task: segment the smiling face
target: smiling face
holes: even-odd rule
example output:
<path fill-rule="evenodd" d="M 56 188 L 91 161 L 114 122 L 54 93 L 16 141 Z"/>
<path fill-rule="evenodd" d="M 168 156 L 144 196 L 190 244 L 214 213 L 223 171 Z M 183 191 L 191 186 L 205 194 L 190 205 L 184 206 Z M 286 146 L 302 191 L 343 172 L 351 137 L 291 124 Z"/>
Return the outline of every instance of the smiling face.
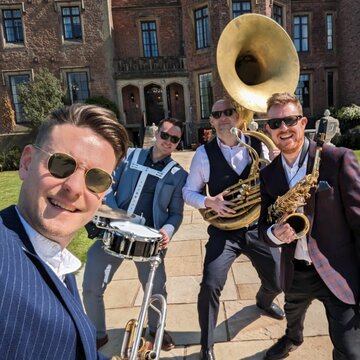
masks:
<path fill-rule="evenodd" d="M 296 158 L 301 150 L 304 141 L 304 137 L 305 129 L 307 122 L 307 117 L 302 117 L 297 123 L 296 125 L 290 126 L 286 126 L 283 121 L 279 129 L 271 129 L 267 124 L 266 127 L 267 130 L 270 134 L 272 139 L 275 144 L 281 151 L 285 157 Z M 269 119 L 278 118 L 283 118 L 292 115 L 299 115 L 299 109 L 294 103 L 288 103 L 283 105 L 278 104 L 274 105 L 269 109 L 267 114 Z"/>
<path fill-rule="evenodd" d="M 225 138 L 230 136 L 230 131 L 232 127 L 239 127 L 239 114 L 234 110 L 230 116 L 226 116 L 223 111 L 229 109 L 234 109 L 234 106 L 229 99 L 222 99 L 215 102 L 212 108 L 212 112 L 222 111 L 221 116 L 217 119 L 211 115 L 209 119 L 211 125 L 215 128 L 217 136 L 221 139 Z"/>
<path fill-rule="evenodd" d="M 177 126 L 170 122 L 165 121 L 160 128 L 156 131 L 155 135 L 156 141 L 154 145 L 153 154 L 154 160 L 160 160 L 170 155 L 176 148 L 181 138 L 182 134 L 181 129 Z M 176 136 L 179 140 L 175 145 L 169 138 L 165 140 L 161 138 L 160 133 L 164 132 L 171 136 Z"/>
<path fill-rule="evenodd" d="M 104 193 L 98 194 L 90 192 L 85 185 L 85 170 L 92 168 L 100 168 L 111 174 L 116 162 L 114 151 L 111 145 L 103 138 L 87 127 L 79 127 L 68 124 L 54 126 L 45 143 L 41 144 L 41 148 L 51 153 L 58 152 L 72 155 L 78 164 L 77 170 L 67 178 L 61 179 L 53 177 L 49 172 L 47 166 L 49 155 L 29 145 L 24 149 L 21 159 L 19 173 L 23 183 L 19 198 L 18 209 L 27 222 L 38 232 L 47 238 L 59 243 L 61 247 L 66 247 L 77 231 L 92 219 L 102 200 Z"/>

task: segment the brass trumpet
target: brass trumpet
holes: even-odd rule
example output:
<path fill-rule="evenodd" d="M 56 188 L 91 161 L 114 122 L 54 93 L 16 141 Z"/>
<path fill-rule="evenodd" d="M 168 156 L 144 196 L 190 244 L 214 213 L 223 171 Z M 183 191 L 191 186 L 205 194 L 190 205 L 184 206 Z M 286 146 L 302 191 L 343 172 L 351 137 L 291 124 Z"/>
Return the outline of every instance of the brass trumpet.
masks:
<path fill-rule="evenodd" d="M 167 309 L 166 300 L 161 294 L 157 294 L 151 295 L 153 287 L 153 282 L 156 270 L 161 262 L 161 256 L 157 255 L 150 260 L 149 260 L 151 268 L 145 290 L 142 304 L 138 320 L 134 319 L 129 320 L 125 328 L 125 332 L 121 349 L 120 357 L 113 357 L 113 360 L 155 360 L 159 359 L 162 343 L 165 324 L 166 313 Z M 157 329 L 153 347 L 149 348 L 148 343 L 143 336 L 143 334 L 146 328 L 146 316 L 150 306 L 159 316 Z M 155 301 L 160 304 L 160 309 L 154 306 Z"/>

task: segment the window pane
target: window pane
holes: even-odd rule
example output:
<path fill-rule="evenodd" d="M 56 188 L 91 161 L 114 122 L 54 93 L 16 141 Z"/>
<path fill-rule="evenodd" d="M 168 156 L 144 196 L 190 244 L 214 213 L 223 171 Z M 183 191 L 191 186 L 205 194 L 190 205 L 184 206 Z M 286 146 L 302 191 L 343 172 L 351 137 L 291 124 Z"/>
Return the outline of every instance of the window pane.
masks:
<path fill-rule="evenodd" d="M 27 73 L 22 75 L 13 75 L 9 77 L 9 79 L 11 90 L 11 94 L 15 110 L 17 123 L 20 123 L 25 121 L 24 115 L 23 112 L 22 105 L 19 98 L 17 89 L 17 85 L 25 83 L 30 81 L 30 77 Z"/>
<path fill-rule="evenodd" d="M 272 16 L 275 21 L 281 25 L 283 25 L 283 16 L 282 11 L 283 11 L 282 7 L 275 4 L 273 6 L 273 16 Z"/>
<path fill-rule="evenodd" d="M 81 40 L 82 38 L 80 11 L 79 7 L 66 7 L 62 8 L 62 18 L 64 35 L 64 39 L 67 40 Z"/>
<path fill-rule="evenodd" d="M 22 43 L 24 39 L 23 36 L 23 28 L 22 23 L 21 12 L 16 9 L 11 10 L 2 10 L 3 20 L 3 25 L 6 43 Z"/>
<path fill-rule="evenodd" d="M 142 22 L 141 25 L 142 32 L 143 48 L 144 56 L 147 57 L 157 57 L 158 55 L 157 34 L 156 26 L 156 22 L 154 21 L 150 21 L 152 22 Z"/>
<path fill-rule="evenodd" d="M 299 82 L 295 92 L 296 95 L 299 99 L 301 103 L 304 108 L 309 108 L 310 106 L 310 95 L 309 93 L 310 89 L 309 85 L 310 75 L 308 74 L 301 74 L 299 78 Z"/>
<path fill-rule="evenodd" d="M 85 101 L 89 96 L 88 77 L 87 72 L 69 72 L 71 73 L 67 73 L 68 85 L 68 91 L 70 95 L 70 99 L 71 103 L 76 103 L 80 102 L 81 103 Z"/>
<path fill-rule="evenodd" d="M 333 48 L 333 18 L 332 14 L 328 14 L 326 17 L 326 23 L 327 41 L 327 48 L 328 50 L 332 50 Z"/>
<path fill-rule="evenodd" d="M 308 51 L 309 44 L 308 43 L 308 17 L 306 16 L 295 16 L 293 20 L 294 24 L 293 33 L 294 31 L 294 43 L 296 48 L 298 52 L 303 52 Z"/>
<path fill-rule="evenodd" d="M 211 111 L 212 97 L 212 74 L 210 73 L 206 73 L 208 74 L 203 74 L 199 75 L 199 80 L 200 100 L 201 114 L 201 118 L 204 119 L 209 117 Z"/>
<path fill-rule="evenodd" d="M 205 48 L 210 46 L 210 36 L 208 22 L 208 9 L 207 7 L 205 8 L 199 9 L 195 11 L 195 17 L 196 39 L 196 43 L 197 49 Z"/>
<path fill-rule="evenodd" d="M 243 14 L 250 13 L 251 11 L 251 1 L 233 1 L 232 6 L 232 10 L 233 18 L 234 18 Z"/>

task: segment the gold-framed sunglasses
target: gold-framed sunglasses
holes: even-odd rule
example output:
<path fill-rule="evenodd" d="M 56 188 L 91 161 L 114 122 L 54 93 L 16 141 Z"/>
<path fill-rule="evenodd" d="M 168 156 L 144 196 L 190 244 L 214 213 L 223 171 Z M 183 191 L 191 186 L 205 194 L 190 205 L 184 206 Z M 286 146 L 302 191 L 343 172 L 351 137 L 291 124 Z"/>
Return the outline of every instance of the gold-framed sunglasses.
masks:
<path fill-rule="evenodd" d="M 59 152 L 51 153 L 43 149 L 37 145 L 33 144 L 34 148 L 41 151 L 49 156 L 47 164 L 47 168 L 50 174 L 54 177 L 59 179 L 63 179 L 69 177 L 76 171 L 78 167 L 78 163 L 71 155 L 64 153 Z M 104 170 L 99 168 L 91 168 L 85 170 L 85 183 L 87 188 L 90 192 L 99 194 L 104 192 L 108 190 L 111 185 L 113 180 L 111 175 Z"/>

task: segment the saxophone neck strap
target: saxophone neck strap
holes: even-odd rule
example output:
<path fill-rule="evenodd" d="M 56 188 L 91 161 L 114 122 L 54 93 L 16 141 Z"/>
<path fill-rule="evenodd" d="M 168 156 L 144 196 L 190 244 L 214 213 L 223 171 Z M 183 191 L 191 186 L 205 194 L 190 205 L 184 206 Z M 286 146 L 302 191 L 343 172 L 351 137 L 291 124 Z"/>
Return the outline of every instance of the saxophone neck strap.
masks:
<path fill-rule="evenodd" d="M 302 148 L 301 153 L 299 160 L 298 168 L 301 168 L 303 165 L 306 158 L 306 156 L 309 150 L 310 141 L 309 140 L 307 137 L 304 137 L 304 143 Z"/>

